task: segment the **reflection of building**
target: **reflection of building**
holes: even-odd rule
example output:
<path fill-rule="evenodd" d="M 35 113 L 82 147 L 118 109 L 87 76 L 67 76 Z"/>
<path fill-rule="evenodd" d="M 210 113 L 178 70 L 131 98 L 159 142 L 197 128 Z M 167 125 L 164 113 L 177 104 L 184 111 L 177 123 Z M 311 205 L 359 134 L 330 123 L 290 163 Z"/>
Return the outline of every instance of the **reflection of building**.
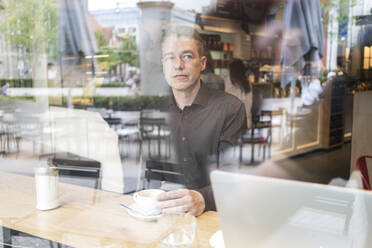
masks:
<path fill-rule="evenodd" d="M 138 43 L 139 30 L 138 27 L 139 10 L 136 8 L 119 8 L 115 9 L 101 10 L 94 11 L 90 11 L 90 13 L 93 17 L 99 24 L 103 30 L 113 29 L 112 37 L 116 36 L 121 38 L 127 36 Z"/>
<path fill-rule="evenodd" d="M 120 37 L 124 37 L 126 36 L 133 40 L 134 41 L 136 41 L 138 32 L 138 28 L 135 26 L 131 26 L 127 27 L 123 26 L 117 26 L 119 27 L 115 27 L 115 31 L 116 35 Z"/>
<path fill-rule="evenodd" d="M 129 7 L 125 8 L 117 8 L 113 9 L 101 10 L 90 11 L 90 14 L 105 31 L 108 28 L 114 28 L 113 34 L 119 37 L 129 36 L 133 40 L 139 44 L 139 34 L 140 10 L 135 7 Z M 176 8 L 172 9 L 171 22 L 191 24 L 194 24 L 195 20 L 195 14 L 191 12 Z"/>
<path fill-rule="evenodd" d="M 94 29 L 96 31 L 102 31 L 107 41 L 109 41 L 109 46 L 117 48 L 121 38 L 129 37 L 136 42 L 139 47 L 140 53 L 142 92 L 145 94 L 156 94 L 167 93 L 168 87 L 164 79 L 160 63 L 160 44 L 161 28 L 169 22 L 186 24 L 191 25 L 195 25 L 195 13 L 175 8 L 172 3 L 165 1 L 139 2 L 142 9 L 131 7 L 105 10 L 89 11 L 92 17 L 101 27 Z"/>
<path fill-rule="evenodd" d="M 360 32 L 368 26 L 366 25 L 359 25 L 357 16 L 363 16 L 371 14 L 372 5 L 372 1 L 368 0 L 356 0 L 354 4 L 352 3 L 348 4 L 344 12 L 347 16 L 343 23 L 339 23 L 340 19 L 338 7 L 330 9 L 329 14 L 327 45 L 327 60 L 326 65 L 328 69 L 335 69 L 338 64 L 345 64 L 344 57 L 346 60 L 351 59 L 348 63 L 352 65 L 351 71 L 353 75 L 358 75 L 361 67 L 359 60 L 361 55 L 358 48 L 360 44 Z"/>

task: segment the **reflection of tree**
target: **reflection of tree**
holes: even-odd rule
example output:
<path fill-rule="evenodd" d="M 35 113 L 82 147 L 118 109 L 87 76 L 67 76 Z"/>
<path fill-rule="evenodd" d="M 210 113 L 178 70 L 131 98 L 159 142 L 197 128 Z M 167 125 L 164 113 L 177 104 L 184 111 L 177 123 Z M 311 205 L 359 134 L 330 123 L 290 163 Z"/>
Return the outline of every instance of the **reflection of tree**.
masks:
<path fill-rule="evenodd" d="M 0 30 L 3 34 L 5 39 L 11 44 L 24 49 L 30 54 L 34 84 L 37 87 L 47 87 L 47 64 L 48 58 L 47 54 L 48 52 L 55 61 L 56 55 L 56 46 L 58 22 L 58 8 L 56 0 L 4 0 L 4 6 L 5 8 L 2 12 L 4 16 L 3 22 L 0 25 Z"/>
<path fill-rule="evenodd" d="M 105 39 L 102 33 L 96 31 L 95 36 L 99 50 L 98 54 L 97 58 L 100 68 L 105 71 L 108 71 L 110 78 L 113 71 L 116 75 L 116 70 L 117 66 L 123 64 L 127 64 L 131 66 L 138 67 L 139 61 L 139 55 L 136 43 L 130 38 L 125 38 L 121 40 L 121 44 L 119 49 L 113 48 L 108 46 L 108 42 Z"/>
<path fill-rule="evenodd" d="M 28 51 L 36 54 L 48 51 L 53 52 L 53 57 L 55 60 L 56 54 L 56 45 L 58 22 L 58 9 L 56 0 L 5 0 L 4 3 L 5 8 L 2 12 L 4 16 L 3 21 L 0 26 L 0 29 L 6 40 L 10 42 L 10 43 L 19 47 L 24 47 Z"/>
<path fill-rule="evenodd" d="M 321 5 L 325 14 L 323 22 L 328 24 L 329 19 L 333 20 L 334 21 L 338 21 L 339 24 L 341 24 L 348 20 L 349 12 L 350 8 L 356 6 L 357 2 L 357 0 L 333 0 L 325 1 L 321 0 Z M 337 19 L 335 19 L 335 17 L 329 15 L 330 10 L 335 10 L 338 14 Z"/>
<path fill-rule="evenodd" d="M 99 49 L 103 47 L 107 47 L 108 45 L 108 43 L 104 36 L 102 32 L 101 32 L 98 31 L 94 33 L 97 45 Z"/>
<path fill-rule="evenodd" d="M 98 57 L 98 62 L 99 66 L 102 70 L 110 72 L 109 73 L 109 77 L 111 77 L 111 74 L 112 70 L 115 70 L 120 61 L 119 60 L 119 56 L 115 49 L 111 48 L 106 46 L 107 47 L 103 47 L 99 48 Z M 101 55 L 102 57 L 99 56 Z"/>
<path fill-rule="evenodd" d="M 129 38 L 125 38 L 121 43 L 120 52 L 119 50 L 120 58 L 120 62 L 124 64 L 128 64 L 135 67 L 138 67 L 139 61 L 139 55 L 136 43 L 131 39 Z"/>

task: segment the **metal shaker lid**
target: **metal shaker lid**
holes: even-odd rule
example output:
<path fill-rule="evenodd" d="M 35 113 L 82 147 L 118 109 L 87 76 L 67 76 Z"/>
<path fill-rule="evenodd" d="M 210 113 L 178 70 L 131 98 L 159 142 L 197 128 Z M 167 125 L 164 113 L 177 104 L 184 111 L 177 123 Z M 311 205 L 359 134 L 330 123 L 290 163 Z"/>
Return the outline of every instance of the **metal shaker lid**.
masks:
<path fill-rule="evenodd" d="M 47 175 L 56 176 L 58 173 L 58 168 L 54 166 L 47 166 L 43 165 L 45 166 L 39 166 L 34 169 L 35 175 Z"/>

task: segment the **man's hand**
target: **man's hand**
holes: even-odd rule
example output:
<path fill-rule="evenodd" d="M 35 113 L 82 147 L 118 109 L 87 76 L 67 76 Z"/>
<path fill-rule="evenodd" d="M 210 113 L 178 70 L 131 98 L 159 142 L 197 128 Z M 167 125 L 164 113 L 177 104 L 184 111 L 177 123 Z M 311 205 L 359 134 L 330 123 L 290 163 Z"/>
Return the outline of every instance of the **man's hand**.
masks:
<path fill-rule="evenodd" d="M 159 204 L 158 203 L 159 208 L 162 208 L 162 212 L 170 214 L 171 213 L 188 213 L 195 216 L 202 214 L 205 208 L 205 202 L 203 196 L 198 192 L 194 190 L 184 189 L 181 189 L 162 193 L 158 196 Z"/>

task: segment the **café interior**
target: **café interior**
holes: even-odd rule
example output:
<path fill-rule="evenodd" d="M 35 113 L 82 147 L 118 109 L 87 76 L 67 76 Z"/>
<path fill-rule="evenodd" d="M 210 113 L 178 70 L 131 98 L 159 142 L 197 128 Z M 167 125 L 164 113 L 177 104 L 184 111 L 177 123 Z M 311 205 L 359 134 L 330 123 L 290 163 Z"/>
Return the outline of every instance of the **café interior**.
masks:
<path fill-rule="evenodd" d="M 173 172 L 175 153 L 169 128 L 168 104 L 172 94 L 162 72 L 161 35 L 167 25 L 182 25 L 196 29 L 202 37 L 210 67 L 201 74 L 202 85 L 234 94 L 232 60 L 241 62 L 246 81 L 252 90 L 240 98 L 250 116 L 246 130 L 221 160 L 211 162 L 208 169 L 243 175 L 289 180 L 322 188 L 342 190 L 364 196 L 363 200 L 371 202 L 369 179 L 372 175 L 372 133 L 370 126 L 372 121 L 372 2 L 368 0 L 268 0 L 112 1 L 111 7 L 98 0 L 0 0 L 0 247 L 314 247 L 310 246 L 271 246 L 256 237 L 257 246 L 242 243 L 250 235 L 248 228 L 239 246 L 232 245 L 233 231 L 224 219 L 227 211 L 217 198 L 217 211 L 207 211 L 196 217 L 142 216 L 119 205 L 132 206 L 136 192 L 147 189 L 161 189 L 167 191 L 182 188 L 182 174 Z M 359 239 L 358 247 L 368 247 L 368 226 L 372 221 L 366 214 L 363 235 L 349 236 L 350 240 Z M 43 208 L 41 195 L 50 193 L 57 199 L 56 205 Z M 177 243 L 174 234 L 181 227 L 189 242 Z M 341 213 L 344 235 L 349 235 L 351 221 Z M 331 221 L 335 213 L 327 215 L 324 211 L 320 221 Z M 249 203 L 247 207 L 243 215 L 250 216 Z M 330 242 L 323 247 L 338 247 Z M 221 228 L 225 242 L 218 233 Z M 42 184 L 43 176 L 49 180 Z M 245 194 L 255 193 L 253 188 Z"/>

